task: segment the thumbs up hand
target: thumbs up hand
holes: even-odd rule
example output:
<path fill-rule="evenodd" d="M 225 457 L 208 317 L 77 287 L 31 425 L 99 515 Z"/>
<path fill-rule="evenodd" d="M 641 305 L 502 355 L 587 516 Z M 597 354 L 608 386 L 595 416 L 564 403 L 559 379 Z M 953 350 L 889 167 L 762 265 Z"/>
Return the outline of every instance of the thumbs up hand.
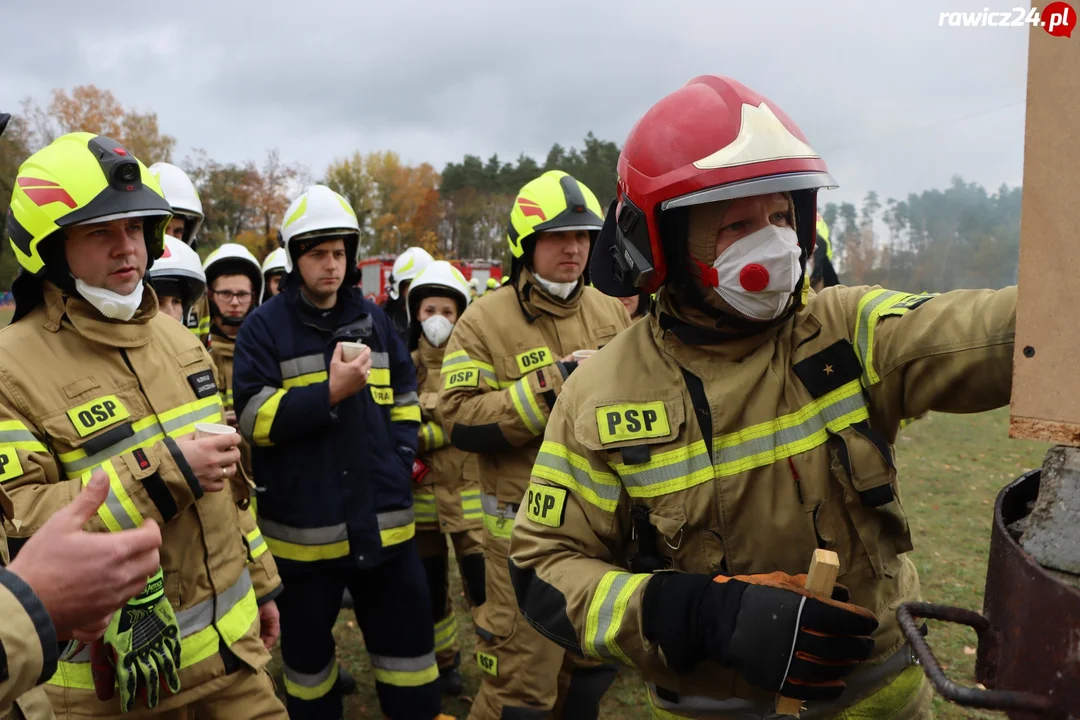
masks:
<path fill-rule="evenodd" d="M 106 499 L 109 487 L 107 476 L 100 469 L 69 505 L 52 515 L 26 543 L 6 571 L 16 574 L 34 591 L 51 618 L 59 639 L 75 638 L 86 643 L 100 636 L 113 613 L 145 588 L 148 579 L 159 567 L 160 528 L 152 521 L 145 522 L 140 528 L 114 533 L 88 533 L 82 529 Z"/>

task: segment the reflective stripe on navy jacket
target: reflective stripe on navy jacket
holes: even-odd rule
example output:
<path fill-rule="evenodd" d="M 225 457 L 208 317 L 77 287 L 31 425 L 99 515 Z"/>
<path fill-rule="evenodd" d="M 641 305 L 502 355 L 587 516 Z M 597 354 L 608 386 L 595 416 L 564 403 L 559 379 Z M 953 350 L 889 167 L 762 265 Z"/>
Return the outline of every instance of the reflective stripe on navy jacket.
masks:
<path fill-rule="evenodd" d="M 414 364 L 385 313 L 353 287 L 339 293 L 339 313 L 334 323 L 320 323 L 313 308 L 302 299 L 297 283 L 255 310 L 246 320 L 237 338 L 233 372 L 234 400 L 241 431 L 252 445 L 255 481 L 267 489 L 259 498 L 259 523 L 271 551 L 279 561 L 346 561 L 362 567 L 376 566 L 396 547 L 414 537 L 411 474 L 420 417 Z M 330 408 L 328 373 L 334 346 L 340 341 L 361 341 L 372 349 L 372 365 L 367 388 Z"/>

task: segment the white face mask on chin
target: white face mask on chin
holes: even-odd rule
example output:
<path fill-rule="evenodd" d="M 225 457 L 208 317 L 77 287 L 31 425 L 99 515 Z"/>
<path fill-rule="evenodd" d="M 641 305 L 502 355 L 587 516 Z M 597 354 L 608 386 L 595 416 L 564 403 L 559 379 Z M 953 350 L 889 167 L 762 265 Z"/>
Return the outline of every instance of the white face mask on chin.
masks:
<path fill-rule="evenodd" d="M 577 280 L 567 283 L 560 283 L 549 281 L 536 274 L 536 279 L 547 292 L 553 296 L 563 300 L 567 299 L 573 292 L 577 285 Z"/>
<path fill-rule="evenodd" d="M 444 316 L 440 315 L 434 315 L 421 322 L 421 328 L 424 335 L 431 344 L 435 347 L 440 347 L 448 341 L 454 325 Z"/>
<path fill-rule="evenodd" d="M 107 289 L 88 285 L 80 279 L 75 279 L 75 286 L 78 294 L 107 318 L 125 322 L 131 320 L 142 303 L 144 286 L 141 279 L 130 295 L 121 295 Z"/>
<path fill-rule="evenodd" d="M 795 229 L 770 225 L 739 240 L 722 252 L 712 265 L 717 273 L 718 285 L 714 289 L 734 310 L 750 319 L 766 321 L 779 317 L 786 310 L 802 272 L 800 264 L 801 251 Z"/>

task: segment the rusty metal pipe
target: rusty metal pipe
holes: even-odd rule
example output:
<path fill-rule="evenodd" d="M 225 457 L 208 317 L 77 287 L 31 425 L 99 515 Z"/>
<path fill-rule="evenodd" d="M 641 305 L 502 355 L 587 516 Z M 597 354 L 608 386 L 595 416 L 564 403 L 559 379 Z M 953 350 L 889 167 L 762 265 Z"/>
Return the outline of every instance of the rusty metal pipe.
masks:
<path fill-rule="evenodd" d="M 1065 717 L 1047 697 L 1023 691 L 984 690 L 962 686 L 948 678 L 916 624 L 917 618 L 938 620 L 971 627 L 976 631 L 981 645 L 985 636 L 990 630 L 990 625 L 985 617 L 972 611 L 954 607 L 922 602 L 903 603 L 897 610 L 898 624 L 928 678 L 940 695 L 947 700 L 962 706 L 996 710 L 1032 712 L 1044 717 Z"/>

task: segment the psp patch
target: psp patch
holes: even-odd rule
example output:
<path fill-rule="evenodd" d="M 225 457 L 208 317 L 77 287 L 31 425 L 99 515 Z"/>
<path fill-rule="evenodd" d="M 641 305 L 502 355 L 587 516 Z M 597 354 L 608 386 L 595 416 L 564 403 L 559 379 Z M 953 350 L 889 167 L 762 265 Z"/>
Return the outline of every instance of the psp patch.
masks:
<path fill-rule="evenodd" d="M 479 381 L 479 370 L 474 367 L 450 371 L 447 375 L 444 382 L 444 389 L 448 390 L 461 387 L 478 387 Z"/>
<path fill-rule="evenodd" d="M 20 477 L 24 472 L 16 451 L 13 447 L 5 450 L 0 450 L 0 482 L 2 482 Z"/>
<path fill-rule="evenodd" d="M 477 651 L 477 663 L 481 670 L 494 677 L 498 677 L 498 660 L 496 656 Z"/>
<path fill-rule="evenodd" d="M 113 424 L 130 418 L 130 414 L 116 395 L 106 395 L 69 410 L 67 414 L 80 437 L 85 437 Z"/>
<path fill-rule="evenodd" d="M 196 398 L 201 399 L 214 395 L 218 393 L 218 387 L 212 370 L 204 370 L 192 374 L 187 377 L 187 380 L 195 392 Z"/>
<path fill-rule="evenodd" d="M 530 372 L 545 366 L 552 365 L 553 361 L 550 349 L 546 347 L 540 347 L 528 350 L 516 355 L 515 358 L 519 370 L 522 374 Z"/>
<path fill-rule="evenodd" d="M 563 524 L 567 493 L 567 489 L 531 484 L 527 491 L 527 517 L 534 522 L 548 527 L 557 528 Z"/>
<path fill-rule="evenodd" d="M 606 444 L 634 440 L 665 437 L 669 435 L 671 431 L 665 405 L 661 400 L 647 403 L 636 403 L 616 404 L 598 407 L 596 413 L 598 432 L 601 444 Z"/>

